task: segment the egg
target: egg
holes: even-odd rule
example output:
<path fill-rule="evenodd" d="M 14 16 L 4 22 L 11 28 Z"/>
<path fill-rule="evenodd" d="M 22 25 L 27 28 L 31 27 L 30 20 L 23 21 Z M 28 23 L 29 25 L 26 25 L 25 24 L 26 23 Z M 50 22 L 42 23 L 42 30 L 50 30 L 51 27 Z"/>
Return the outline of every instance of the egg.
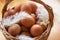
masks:
<path fill-rule="evenodd" d="M 41 35 L 43 32 L 43 27 L 42 29 L 41 25 L 36 24 L 32 26 L 30 30 L 30 31 L 33 37 L 34 36 L 35 37 Z"/>
<path fill-rule="evenodd" d="M 15 24 L 11 25 L 8 29 L 8 31 L 11 35 L 15 36 L 18 35 L 21 31 L 21 27 L 17 24 Z"/>
<path fill-rule="evenodd" d="M 28 28 L 31 27 L 34 23 L 35 25 L 35 19 L 31 16 L 27 17 L 26 17 L 21 20 L 21 24 Z"/>
<path fill-rule="evenodd" d="M 9 16 L 14 15 L 16 13 L 15 10 L 11 10 L 13 9 L 6 11 L 4 14 L 3 18 L 5 18 Z"/>
<path fill-rule="evenodd" d="M 36 4 L 32 2 L 28 2 L 28 4 L 31 8 L 32 9 L 32 13 L 35 13 L 37 9 L 37 5 Z"/>
<path fill-rule="evenodd" d="M 19 6 L 15 6 L 14 10 L 17 12 L 20 12 L 21 10 L 21 8 L 22 4 L 17 5 Z"/>
<path fill-rule="evenodd" d="M 37 5 L 34 3 L 28 2 L 30 3 L 26 2 L 28 3 L 24 3 L 21 7 L 21 11 L 25 11 L 29 13 L 29 14 L 34 13 L 35 13 L 37 9 Z"/>
<path fill-rule="evenodd" d="M 11 15 L 7 12 L 5 12 L 3 16 L 3 18 L 7 18 L 9 16 L 7 15 Z"/>
<path fill-rule="evenodd" d="M 22 32 L 21 35 L 30 36 L 32 35 L 28 32 Z"/>
<path fill-rule="evenodd" d="M 32 10 L 30 6 L 28 5 L 27 4 L 27 3 L 23 4 L 21 7 L 21 11 L 24 11 L 29 13 L 30 15 L 32 12 Z"/>
<path fill-rule="evenodd" d="M 8 11 L 11 15 L 13 15 L 17 12 L 16 11 L 12 9 Z"/>
<path fill-rule="evenodd" d="M 30 29 L 23 26 L 21 28 L 23 32 L 28 32 L 29 30 Z"/>

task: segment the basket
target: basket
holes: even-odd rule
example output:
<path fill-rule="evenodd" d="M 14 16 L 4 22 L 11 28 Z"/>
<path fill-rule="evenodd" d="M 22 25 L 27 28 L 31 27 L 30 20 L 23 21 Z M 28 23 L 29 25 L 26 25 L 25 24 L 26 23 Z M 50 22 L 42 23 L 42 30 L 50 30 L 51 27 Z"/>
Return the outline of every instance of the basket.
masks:
<path fill-rule="evenodd" d="M 35 36 L 35 40 L 47 40 L 48 37 L 50 33 L 51 29 L 53 25 L 53 21 L 54 17 L 53 13 L 52 8 L 40 0 L 30 0 L 33 1 L 37 2 L 41 4 L 46 8 L 49 13 L 49 19 L 50 23 L 48 25 L 47 29 L 40 35 L 36 37 Z M 8 40 L 20 40 L 18 38 L 14 37 L 7 32 L 5 28 L 4 28 L 2 23 L 0 24 L 2 24 L 0 28 L 3 33 L 3 34 L 6 38 Z M 8 4 L 7 3 L 6 3 L 4 7 L 6 8 L 3 8 L 2 12 L 4 16 L 4 12 L 6 11 L 7 5 L 9 4 L 9 2 L 11 2 L 13 0 L 8 1 L 8 2 Z"/>

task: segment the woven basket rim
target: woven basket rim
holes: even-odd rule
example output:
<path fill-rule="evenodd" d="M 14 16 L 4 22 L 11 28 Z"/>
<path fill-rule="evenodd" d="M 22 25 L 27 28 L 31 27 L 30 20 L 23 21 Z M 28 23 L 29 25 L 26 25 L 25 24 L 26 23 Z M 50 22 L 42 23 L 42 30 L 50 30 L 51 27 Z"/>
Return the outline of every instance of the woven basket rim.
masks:
<path fill-rule="evenodd" d="M 50 32 L 53 25 L 53 21 L 54 17 L 53 13 L 52 8 L 40 0 L 36 0 L 38 1 L 34 1 L 41 4 L 48 10 L 48 12 L 52 12 L 48 14 L 52 16 L 52 19 L 49 15 L 49 19 L 50 23 L 49 22 L 47 29 L 42 33 L 43 34 L 37 37 L 35 37 L 35 40 L 47 40 L 48 37 Z M 14 37 L 8 33 L 7 32 L 5 28 L 3 26 L 2 28 L 3 24 L 0 29 L 2 29 L 3 34 L 6 38 L 8 40 L 20 40 L 18 38 Z M 30 0 L 33 1 L 35 0 Z M 50 10 L 51 11 L 49 11 L 49 10 Z"/>

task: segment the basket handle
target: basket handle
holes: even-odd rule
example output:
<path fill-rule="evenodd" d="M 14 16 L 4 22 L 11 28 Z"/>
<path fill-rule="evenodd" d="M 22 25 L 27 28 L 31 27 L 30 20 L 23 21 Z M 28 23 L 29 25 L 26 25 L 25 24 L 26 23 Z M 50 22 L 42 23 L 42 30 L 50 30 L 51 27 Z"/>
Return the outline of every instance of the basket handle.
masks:
<path fill-rule="evenodd" d="M 14 0 L 6 0 L 6 1 L 2 10 L 2 18 L 4 14 L 7 10 L 7 7 L 9 3 L 13 1 Z"/>

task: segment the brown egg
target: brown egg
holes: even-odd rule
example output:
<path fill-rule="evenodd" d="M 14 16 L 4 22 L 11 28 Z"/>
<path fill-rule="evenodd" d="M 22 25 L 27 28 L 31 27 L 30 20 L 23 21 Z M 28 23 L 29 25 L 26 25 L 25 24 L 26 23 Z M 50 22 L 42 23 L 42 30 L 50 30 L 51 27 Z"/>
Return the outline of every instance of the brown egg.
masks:
<path fill-rule="evenodd" d="M 23 26 L 21 27 L 22 31 L 27 32 L 29 31 L 29 28 L 27 28 Z"/>
<path fill-rule="evenodd" d="M 28 3 L 31 8 L 33 13 L 35 13 L 37 9 L 37 5 L 35 3 L 31 2 Z"/>
<path fill-rule="evenodd" d="M 29 13 L 30 15 L 32 12 L 32 10 L 30 6 L 25 3 L 25 5 L 24 3 L 21 7 L 21 11 L 25 11 Z"/>
<path fill-rule="evenodd" d="M 30 27 L 35 23 L 35 19 L 31 16 L 27 17 L 26 17 L 21 20 L 21 24 L 24 25 L 24 26 L 29 28 Z"/>
<path fill-rule="evenodd" d="M 5 18 L 9 16 L 10 14 L 7 12 L 5 12 L 3 16 L 3 18 Z"/>
<path fill-rule="evenodd" d="M 3 17 L 5 18 L 9 16 L 14 15 L 16 13 L 15 10 L 11 10 L 13 9 L 9 10 L 6 12 L 5 12 Z"/>
<path fill-rule="evenodd" d="M 15 36 L 18 35 L 21 31 L 21 27 L 17 24 L 15 24 L 11 25 L 8 29 L 8 31 L 11 35 Z"/>
<path fill-rule="evenodd" d="M 34 36 L 35 37 L 41 35 L 43 31 L 43 27 L 42 29 L 41 25 L 36 24 L 32 26 L 30 30 L 30 31 L 33 37 Z"/>
<path fill-rule="evenodd" d="M 28 2 L 30 3 L 26 3 L 21 6 L 21 10 L 24 11 L 29 12 L 27 13 L 31 13 L 30 14 L 35 12 L 37 8 L 36 4 L 34 3 Z"/>
<path fill-rule="evenodd" d="M 23 35 L 30 36 L 32 35 L 28 32 L 24 32 L 20 33 Z"/>
<path fill-rule="evenodd" d="M 17 12 L 16 11 L 12 9 L 8 11 L 11 15 L 13 15 Z"/>
<path fill-rule="evenodd" d="M 16 5 L 14 9 L 16 12 L 20 12 L 22 4 L 21 4 L 17 6 Z"/>

